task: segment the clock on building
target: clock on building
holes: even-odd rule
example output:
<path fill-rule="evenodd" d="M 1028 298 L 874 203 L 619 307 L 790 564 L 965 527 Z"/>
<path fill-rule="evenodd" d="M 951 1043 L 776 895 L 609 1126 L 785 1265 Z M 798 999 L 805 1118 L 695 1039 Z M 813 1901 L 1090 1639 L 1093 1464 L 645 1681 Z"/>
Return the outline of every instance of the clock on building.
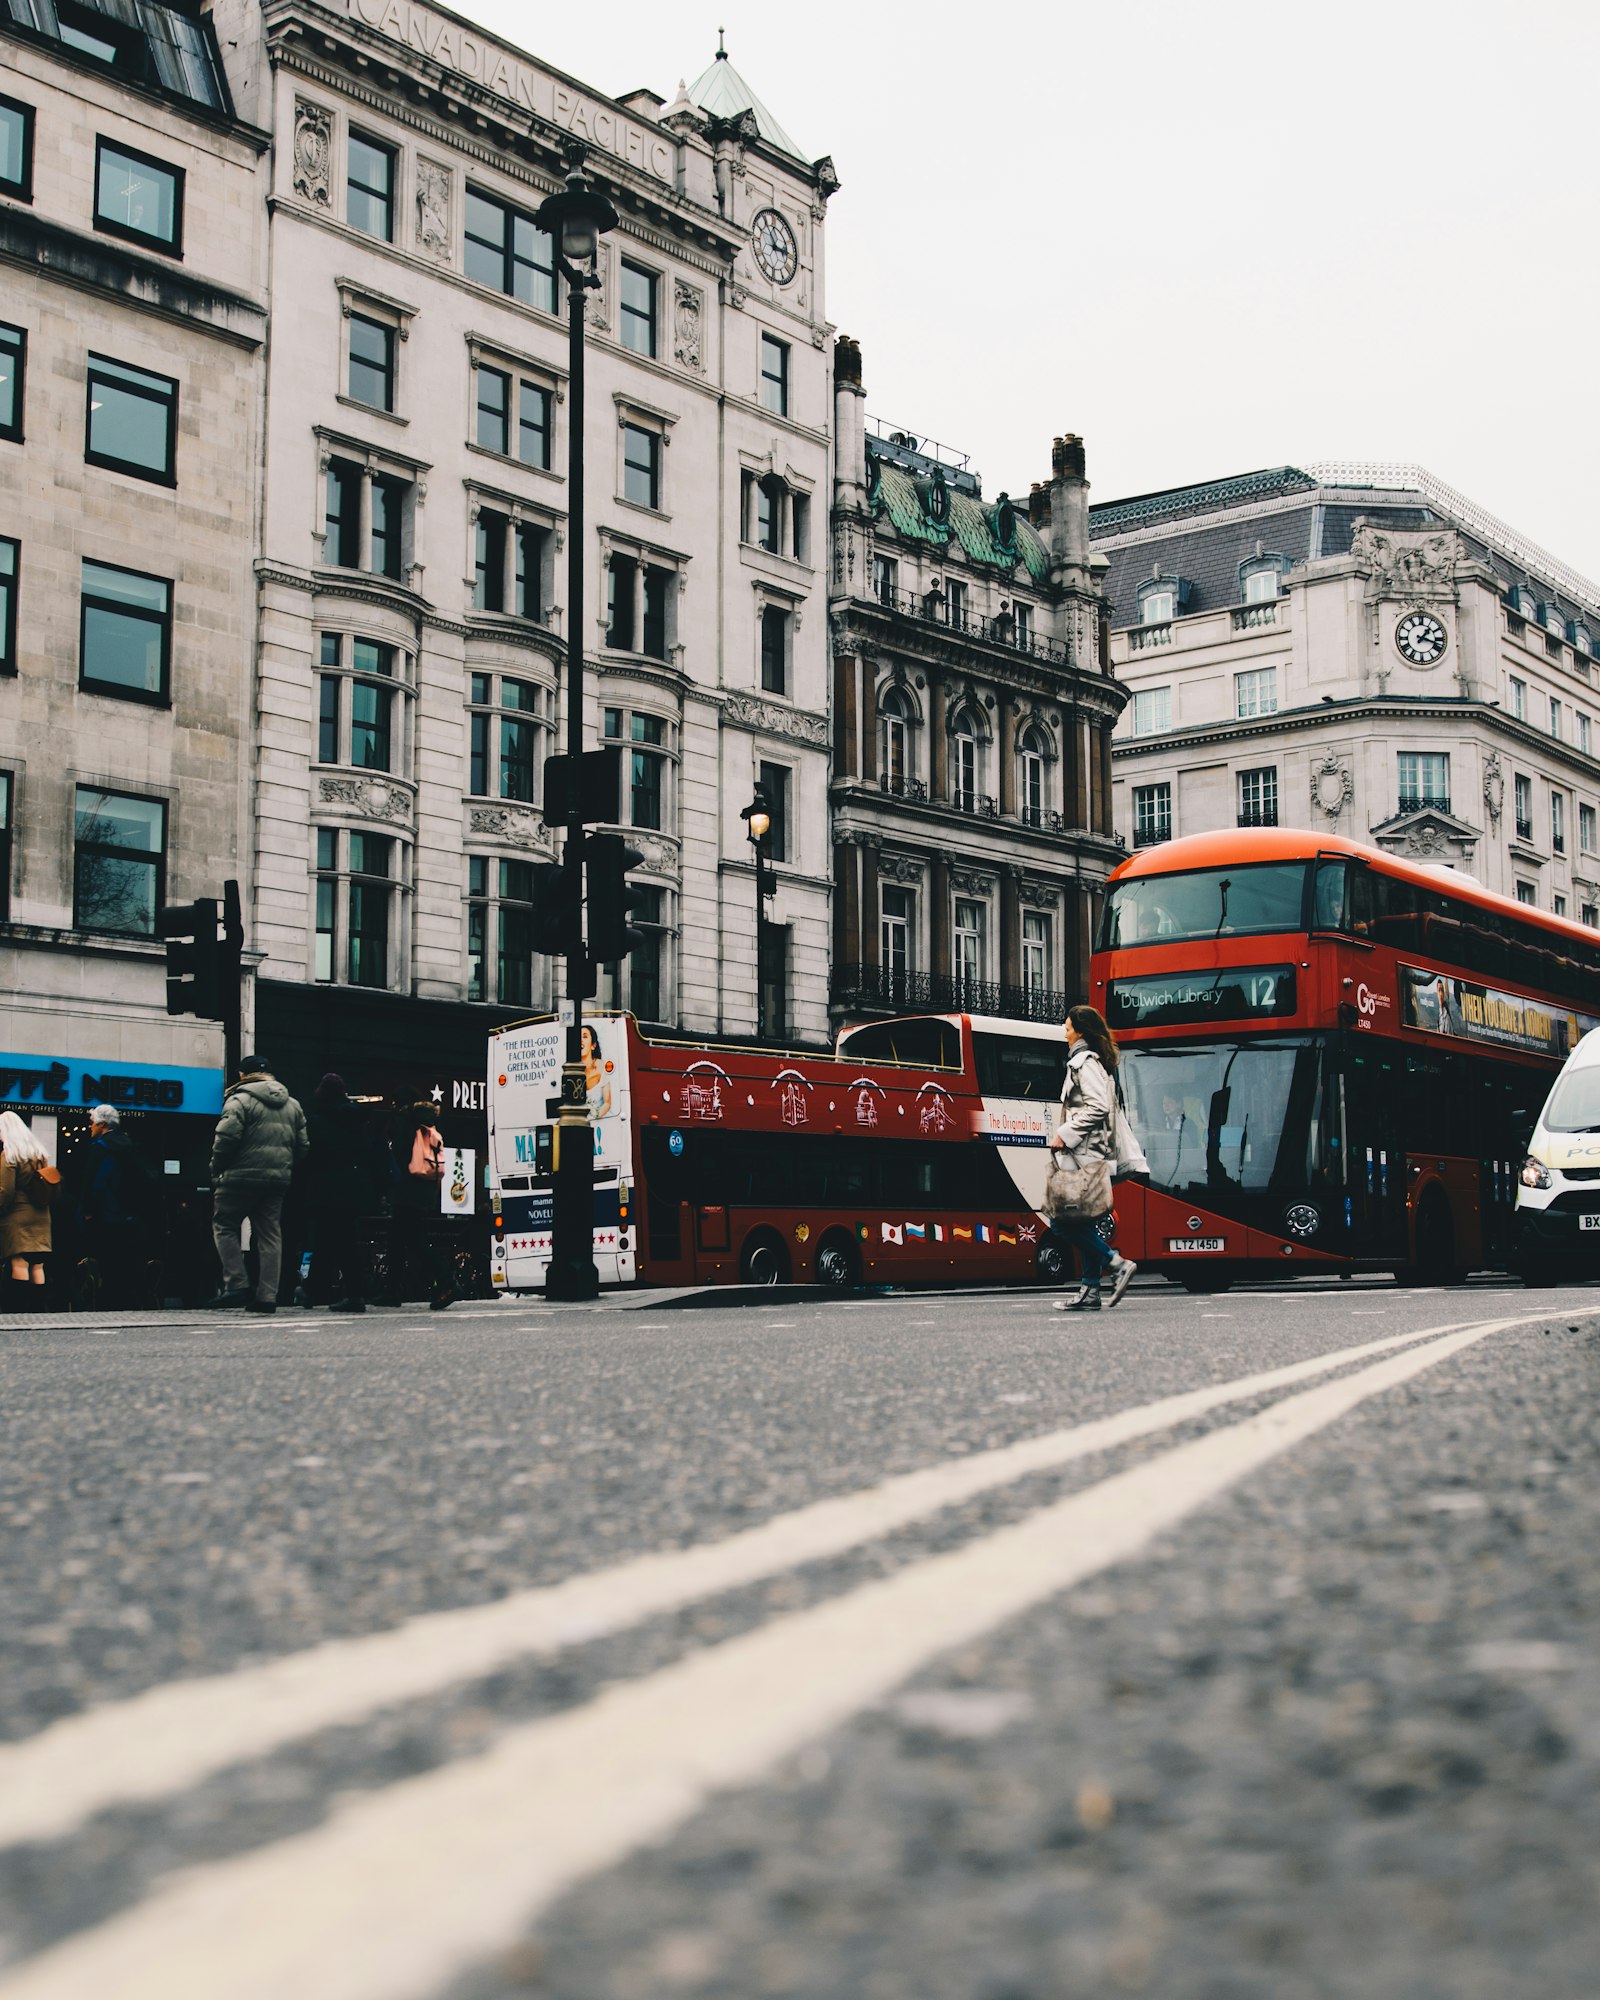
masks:
<path fill-rule="evenodd" d="M 1422 612 L 1411 612 L 1400 620 L 1395 631 L 1395 643 L 1403 657 L 1416 666 L 1432 666 L 1438 662 L 1448 645 L 1448 635 L 1443 624 L 1433 615 Z"/>
<path fill-rule="evenodd" d="M 776 284 L 786 285 L 795 277 L 798 266 L 798 251 L 793 231 L 783 216 L 769 207 L 758 213 L 754 220 L 752 234 L 755 259 L 762 272 Z"/>

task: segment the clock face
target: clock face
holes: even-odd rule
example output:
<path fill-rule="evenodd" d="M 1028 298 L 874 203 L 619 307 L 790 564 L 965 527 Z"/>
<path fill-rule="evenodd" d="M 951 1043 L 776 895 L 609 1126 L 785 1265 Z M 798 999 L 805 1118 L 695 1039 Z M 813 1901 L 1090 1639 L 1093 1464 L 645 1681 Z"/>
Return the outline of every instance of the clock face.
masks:
<path fill-rule="evenodd" d="M 798 266 L 798 252 L 794 235 L 788 223 L 777 211 L 769 208 L 760 212 L 754 220 L 752 236 L 754 254 L 758 265 L 765 275 L 776 284 L 786 285 L 795 277 Z"/>
<path fill-rule="evenodd" d="M 1437 663 L 1447 648 L 1448 636 L 1445 627 L 1435 616 L 1421 612 L 1412 612 L 1401 619 L 1395 630 L 1395 642 L 1403 657 L 1416 666 L 1431 666 Z"/>

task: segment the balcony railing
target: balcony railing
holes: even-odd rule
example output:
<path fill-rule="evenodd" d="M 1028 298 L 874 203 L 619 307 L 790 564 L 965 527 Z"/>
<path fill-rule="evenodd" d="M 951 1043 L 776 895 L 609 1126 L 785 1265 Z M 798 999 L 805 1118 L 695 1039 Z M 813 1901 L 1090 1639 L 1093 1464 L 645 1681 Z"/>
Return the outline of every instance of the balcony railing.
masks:
<path fill-rule="evenodd" d="M 835 967 L 830 993 L 835 1006 L 895 1013 L 940 1012 L 968 1012 L 1028 1021 L 1060 1022 L 1064 1015 L 1069 998 L 1063 991 L 967 979 L 960 976 L 855 965 Z"/>
<path fill-rule="evenodd" d="M 964 609 L 951 610 L 937 592 L 921 595 L 884 585 L 871 593 L 885 609 L 923 625 L 930 625 L 987 642 L 1051 664 L 1066 666 L 1072 664 L 1069 649 L 1060 642 L 1018 629 L 1016 618 L 1008 612 L 989 618 Z"/>
<path fill-rule="evenodd" d="M 1275 827 L 1279 824 L 1277 805 L 1241 806 L 1238 811 L 1237 821 L 1238 827 Z"/>
<path fill-rule="evenodd" d="M 1142 848 L 1162 843 L 1172 837 L 1170 821 L 1154 827 L 1135 828 L 1133 844 L 1135 848 Z"/>
<path fill-rule="evenodd" d="M 1275 625 L 1278 621 L 1278 605 L 1274 602 L 1261 602 L 1234 609 L 1232 613 L 1232 627 L 1235 632 L 1257 629 Z"/>
<path fill-rule="evenodd" d="M 1172 644 L 1173 634 L 1171 622 L 1130 627 L 1127 636 L 1130 654 Z"/>
<path fill-rule="evenodd" d="M 1533 837 L 1533 823 L 1531 819 L 1518 816 L 1515 821 L 1515 837 L 1520 841 L 1531 844 Z"/>
<path fill-rule="evenodd" d="M 901 797 L 920 802 L 928 801 L 928 787 L 922 780 L 912 777 L 893 777 L 885 773 L 880 773 L 879 784 L 881 790 L 891 796 Z"/>
<path fill-rule="evenodd" d="M 1448 813 L 1451 809 L 1449 795 L 1445 793 L 1420 792 L 1416 793 L 1402 793 L 1399 800 L 1399 812 L 1407 812 L 1430 809 Z"/>
<path fill-rule="evenodd" d="M 959 792 L 949 799 L 939 799 L 932 796 L 926 783 L 914 777 L 894 777 L 880 772 L 878 783 L 880 791 L 887 795 L 982 819 L 998 820 L 1002 817 L 998 801 L 993 795 Z M 1070 830 L 1065 816 L 1060 811 L 1024 806 L 1015 814 L 1019 823 L 1036 830 L 1054 833 L 1064 833 Z"/>

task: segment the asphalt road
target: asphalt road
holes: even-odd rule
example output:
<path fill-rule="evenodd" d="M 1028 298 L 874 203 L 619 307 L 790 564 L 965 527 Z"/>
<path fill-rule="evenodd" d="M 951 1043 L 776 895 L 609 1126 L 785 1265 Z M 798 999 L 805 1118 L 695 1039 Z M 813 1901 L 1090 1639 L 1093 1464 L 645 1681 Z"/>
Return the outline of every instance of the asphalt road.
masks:
<path fill-rule="evenodd" d="M 927 1295 L 690 1311 L 647 1299 L 583 1309 L 485 1304 L 448 1313 L 102 1316 L 0 1328 L 0 2000 L 647 2000 L 680 1995 L 736 2000 L 1047 2000 L 1079 1994 L 1560 2000 L 1600 1991 L 1600 1289 L 1403 1291 L 1377 1280 L 1191 1297 L 1141 1280 L 1116 1312 L 1064 1318 L 1038 1293 Z"/>

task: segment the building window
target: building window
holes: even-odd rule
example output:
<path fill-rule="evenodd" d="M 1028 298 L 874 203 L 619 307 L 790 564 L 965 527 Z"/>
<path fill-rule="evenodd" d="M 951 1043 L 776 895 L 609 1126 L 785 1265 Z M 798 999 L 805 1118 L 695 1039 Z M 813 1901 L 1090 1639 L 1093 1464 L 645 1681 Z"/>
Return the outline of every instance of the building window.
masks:
<path fill-rule="evenodd" d="M 623 963 L 600 968 L 599 1007 L 631 1011 L 642 1021 L 659 1022 L 665 1018 L 662 996 L 664 987 L 665 923 L 665 892 L 660 888 L 635 882 L 630 884 L 636 896 L 630 921 L 643 937 Z"/>
<path fill-rule="evenodd" d="M 603 726 L 606 740 L 628 742 L 627 781 L 628 825 L 645 830 L 662 830 L 666 819 L 664 791 L 666 762 L 665 747 L 668 729 L 660 716 L 609 708 L 604 711 Z"/>
<path fill-rule="evenodd" d="M 1553 603 L 1546 603 L 1541 608 L 1541 622 L 1547 632 L 1559 638 L 1565 638 L 1566 620 L 1559 606 Z"/>
<path fill-rule="evenodd" d="M 1015 642 L 1019 647 L 1026 649 L 1031 646 L 1034 629 L 1034 613 L 1032 605 L 1013 600 L 1012 609 Z"/>
<path fill-rule="evenodd" d="M 14 539 L 0 536 L 0 675 L 14 675 L 18 669 L 17 646 L 17 622 L 20 562 L 20 544 Z"/>
<path fill-rule="evenodd" d="M 469 856 L 467 999 L 519 1006 L 533 1005 L 533 874 L 530 862 Z"/>
<path fill-rule="evenodd" d="M 1134 736 L 1164 732 L 1171 728 L 1171 686 L 1167 685 L 1135 691 L 1132 707 Z"/>
<path fill-rule="evenodd" d="M 1276 767 L 1257 768 L 1238 772 L 1238 824 L 1243 827 L 1256 826 L 1278 826 L 1278 787 Z"/>
<path fill-rule="evenodd" d="M 386 990 L 391 984 L 391 958 L 396 870 L 396 842 L 391 836 L 319 827 L 316 836 L 315 979 L 330 982 L 340 975 L 347 984 Z M 342 961 L 339 946 L 342 927 L 344 946 Z M 340 868 L 342 846 L 347 867 Z"/>
<path fill-rule="evenodd" d="M 174 485 L 178 382 L 90 353 L 87 372 L 86 463 Z"/>
<path fill-rule="evenodd" d="M 78 786 L 75 798 L 74 892 L 74 928 L 115 935 L 154 936 L 156 912 L 165 898 L 166 807 L 162 802 Z"/>
<path fill-rule="evenodd" d="M 758 546 L 773 553 L 781 552 L 782 509 L 784 494 L 783 482 L 771 475 L 756 481 L 754 494 L 755 510 L 755 541 Z"/>
<path fill-rule="evenodd" d="M 975 900 L 957 899 L 954 906 L 953 971 L 963 1000 L 973 1000 L 986 977 L 986 904 Z"/>
<path fill-rule="evenodd" d="M 364 476 L 361 466 L 335 459 L 330 462 L 327 471 L 323 557 L 326 563 L 347 568 L 360 568 L 360 512 Z"/>
<path fill-rule="evenodd" d="M 536 801 L 544 718 L 538 685 L 511 678 L 473 673 L 469 683 L 470 718 L 469 787 L 472 796 L 491 796 L 531 803 Z"/>
<path fill-rule="evenodd" d="M 1022 971 L 1024 991 L 1031 996 L 1041 994 L 1049 989 L 1050 947 L 1050 919 L 1045 913 L 1029 911 L 1022 915 Z"/>
<path fill-rule="evenodd" d="M 465 275 L 525 303 L 553 313 L 556 303 L 555 263 L 551 239 L 536 227 L 531 216 L 468 187 L 465 199 Z"/>
<path fill-rule="evenodd" d="M 1597 817 L 1595 805 L 1580 804 L 1577 811 L 1579 844 L 1580 850 L 1586 853 L 1595 853 L 1597 844 Z"/>
<path fill-rule="evenodd" d="M 1566 896 L 1560 893 L 1554 893 L 1552 899 L 1552 913 L 1559 917 L 1566 917 L 1568 913 L 1568 904 Z"/>
<path fill-rule="evenodd" d="M 789 930 L 787 926 L 769 920 L 761 923 L 757 930 L 758 986 L 758 1033 L 763 1039 L 782 1040 L 788 1033 L 787 996 L 788 992 Z"/>
<path fill-rule="evenodd" d="M 1134 846 L 1141 847 L 1168 840 L 1172 836 L 1171 787 L 1170 781 L 1135 788 L 1133 794 L 1134 816 Z"/>
<path fill-rule="evenodd" d="M 1533 835 L 1532 802 L 1532 785 L 1530 777 L 1518 775 L 1513 778 L 1515 836 L 1520 840 L 1531 842 Z"/>
<path fill-rule="evenodd" d="M 659 434 L 632 423 L 624 423 L 623 428 L 623 498 L 632 503 L 653 509 L 659 509 L 661 438 Z"/>
<path fill-rule="evenodd" d="M 619 302 L 619 328 L 622 345 L 630 351 L 652 358 L 657 354 L 657 298 L 658 280 L 654 274 L 623 258 L 620 267 Z"/>
<path fill-rule="evenodd" d="M 879 700 L 879 740 L 881 781 L 885 789 L 896 796 L 907 793 L 910 774 L 910 721 L 907 698 L 901 690 L 891 686 L 884 691 Z"/>
<path fill-rule="evenodd" d="M 318 762 L 389 772 L 395 769 L 394 718 L 396 686 L 396 651 L 391 645 L 338 633 L 322 633 L 320 655 Z"/>
<path fill-rule="evenodd" d="M 23 439 L 24 387 L 27 336 L 23 328 L 0 323 L 0 438 L 19 442 Z"/>
<path fill-rule="evenodd" d="M 1019 812 L 1024 823 L 1036 827 L 1043 826 L 1046 805 L 1046 746 L 1038 730 L 1031 726 L 1020 737 L 1018 748 Z"/>
<path fill-rule="evenodd" d="M 327 469 L 323 545 L 323 560 L 344 568 L 365 568 L 398 582 L 404 579 L 406 507 L 413 489 L 408 481 L 389 475 L 367 472 L 362 466 L 349 460 L 331 459 Z M 367 563 L 362 563 L 362 511 L 364 494 L 369 514 L 367 529 Z"/>
<path fill-rule="evenodd" d="M 1600 905 L 1586 903 L 1581 906 L 1580 919 L 1583 924 L 1591 928 L 1600 928 Z"/>
<path fill-rule="evenodd" d="M 1562 733 L 1561 724 L 1562 705 L 1558 698 L 1552 696 L 1549 700 L 1549 723 L 1550 733 L 1559 739 Z"/>
<path fill-rule="evenodd" d="M 1449 761 L 1446 753 L 1414 753 L 1398 753 L 1399 809 L 1404 812 L 1430 808 L 1448 812 L 1450 808 Z"/>
<path fill-rule="evenodd" d="M 1551 845 L 1553 854 L 1564 854 L 1566 850 L 1566 801 L 1563 794 L 1552 791 L 1550 801 Z"/>
<path fill-rule="evenodd" d="M 1240 719 L 1277 713 L 1278 707 L 1277 679 L 1275 666 L 1238 673 L 1234 676 L 1236 715 Z"/>
<path fill-rule="evenodd" d="M 359 313 L 350 313 L 349 320 L 348 394 L 352 400 L 386 412 L 394 410 L 396 330 L 393 326 Z"/>
<path fill-rule="evenodd" d="M 785 695 L 788 691 L 789 672 L 788 668 L 792 614 L 786 609 L 771 605 L 763 605 L 760 613 L 761 685 L 764 691 Z"/>
<path fill-rule="evenodd" d="M 970 715 L 964 712 L 957 717 L 952 725 L 950 740 L 950 777 L 952 802 L 959 811 L 976 813 L 979 781 L 979 745 L 974 724 Z"/>
<path fill-rule="evenodd" d="M 675 636 L 674 617 L 676 573 L 633 556 L 613 552 L 607 564 L 607 647 L 637 653 L 665 662 L 670 659 Z"/>
<path fill-rule="evenodd" d="M 1170 588 L 1158 588 L 1143 592 L 1139 599 L 1141 624 L 1148 625 L 1170 622 L 1174 616 L 1175 602 L 1175 592 Z"/>
<path fill-rule="evenodd" d="M 789 414 L 789 369 L 790 349 L 786 343 L 763 331 L 760 348 L 760 398 L 764 408 L 782 417 Z"/>
<path fill-rule="evenodd" d="M 1268 558 L 1259 563 L 1244 567 L 1241 578 L 1243 599 L 1246 604 L 1256 604 L 1275 601 L 1281 593 L 1282 568 L 1277 558 Z"/>
<path fill-rule="evenodd" d="M 184 171 L 101 139 L 97 143 L 94 221 L 97 230 L 175 255 L 182 254 Z"/>
<path fill-rule="evenodd" d="M 1527 693 L 1526 682 L 1512 675 L 1509 679 L 1509 686 L 1511 713 L 1515 719 L 1526 719 L 1526 697 Z"/>
<path fill-rule="evenodd" d="M 504 456 L 510 456 L 510 427 L 511 377 L 506 372 L 480 363 L 475 369 L 476 409 L 476 443 L 483 448 Z"/>
<path fill-rule="evenodd" d="M 0 193 L 25 201 L 32 199 L 33 136 L 34 107 L 0 95 Z"/>
<path fill-rule="evenodd" d="M 1522 904 L 1532 906 L 1536 904 L 1537 894 L 1535 885 L 1519 879 L 1516 883 L 1516 900 Z"/>
<path fill-rule="evenodd" d="M 0 921 L 6 920 L 10 914 L 10 888 L 12 868 L 13 773 L 0 769 Z"/>
<path fill-rule="evenodd" d="M 352 131 L 348 140 L 346 200 L 346 219 L 351 226 L 385 242 L 392 241 L 395 185 L 395 155 L 393 150 Z"/>
<path fill-rule="evenodd" d="M 85 560 L 81 569 L 80 686 L 89 691 L 160 703 L 168 699 L 172 610 L 170 581 L 146 574 Z"/>
<path fill-rule="evenodd" d="M 1575 711 L 1576 746 L 1587 755 L 1591 750 L 1591 717 L 1580 711 Z"/>
<path fill-rule="evenodd" d="M 883 603 L 892 607 L 895 601 L 898 585 L 898 565 L 895 558 L 874 554 L 872 566 L 872 593 Z"/>
<path fill-rule="evenodd" d="M 482 611 L 504 612 L 506 606 L 506 555 L 511 523 L 507 516 L 480 508 L 475 530 L 474 584 L 473 608 Z"/>
<path fill-rule="evenodd" d="M 951 628 L 959 631 L 966 629 L 968 610 L 968 585 L 964 580 L 947 579 L 945 585 L 945 618 Z"/>
<path fill-rule="evenodd" d="M 551 469 L 553 393 L 548 387 L 481 362 L 476 365 L 476 443 L 483 448 L 542 470 Z"/>
<path fill-rule="evenodd" d="M 880 891 L 880 964 L 890 988 L 885 997 L 891 1002 L 906 999 L 906 977 L 913 968 L 913 893 L 908 889 L 884 885 Z"/>
<path fill-rule="evenodd" d="M 370 482 L 370 570 L 398 582 L 403 576 L 403 536 L 405 503 L 411 487 L 405 482 L 384 475 L 374 475 Z"/>
<path fill-rule="evenodd" d="M 758 764 L 758 783 L 768 805 L 770 823 L 765 845 L 768 858 L 774 862 L 787 862 L 796 858 L 791 846 L 788 828 L 791 822 L 790 802 L 791 773 L 788 767 L 763 761 Z"/>

